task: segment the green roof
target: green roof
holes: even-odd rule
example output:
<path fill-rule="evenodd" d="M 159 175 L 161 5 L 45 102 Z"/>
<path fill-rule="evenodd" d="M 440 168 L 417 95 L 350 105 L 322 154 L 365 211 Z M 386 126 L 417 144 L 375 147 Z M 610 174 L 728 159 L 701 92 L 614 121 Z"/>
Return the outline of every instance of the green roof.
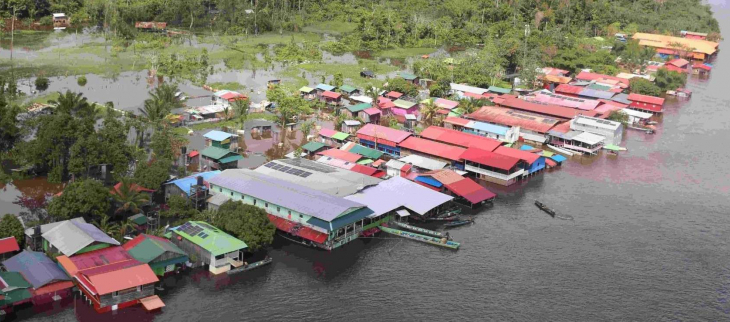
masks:
<path fill-rule="evenodd" d="M 542 156 L 547 157 L 551 157 L 555 154 L 552 152 L 543 150 L 542 152 Z"/>
<path fill-rule="evenodd" d="M 503 88 L 494 86 L 490 86 L 488 89 L 489 92 L 493 92 L 501 94 L 507 94 L 511 93 L 511 89 Z"/>
<path fill-rule="evenodd" d="M 403 78 L 407 80 L 413 80 L 417 78 L 417 76 L 413 74 L 404 72 L 401 72 L 400 75 Z"/>
<path fill-rule="evenodd" d="M 347 139 L 350 135 L 346 133 L 340 132 L 338 132 L 333 135 L 332 136 L 333 139 L 341 140 L 343 141 Z"/>
<path fill-rule="evenodd" d="M 143 225 L 147 223 L 148 219 L 146 216 L 140 213 L 141 214 L 137 214 L 130 217 L 127 219 L 138 225 Z"/>
<path fill-rule="evenodd" d="M 128 251 L 129 254 L 137 260 L 144 263 L 149 263 L 165 253 L 166 252 L 170 252 L 179 255 L 174 257 L 187 257 L 187 254 L 181 249 L 170 241 L 164 241 L 145 236 L 145 239 L 140 242 L 130 249 Z"/>
<path fill-rule="evenodd" d="M 247 248 L 247 245 L 242 241 L 204 222 L 196 221 L 189 221 L 190 226 L 202 228 L 201 232 L 205 234 L 206 238 L 200 237 L 200 232 L 193 236 L 189 235 L 181 229 L 182 226 L 174 228 L 176 233 L 184 238 L 210 252 L 215 256 L 229 253 L 235 251 Z"/>
<path fill-rule="evenodd" d="M 311 152 L 315 152 L 322 148 L 326 146 L 325 144 L 320 142 L 314 141 L 310 141 L 302 146 L 302 149 Z"/>
<path fill-rule="evenodd" d="M 393 104 L 397 107 L 407 109 L 408 109 L 416 105 L 417 103 L 404 100 L 400 99 L 398 99 L 393 102 Z"/>
<path fill-rule="evenodd" d="M 374 162 L 373 160 L 369 159 L 363 159 L 359 161 L 358 160 L 357 164 L 364 165 L 366 165 Z"/>
<path fill-rule="evenodd" d="M 200 152 L 203 156 L 216 160 L 219 160 L 228 156 L 231 154 L 235 154 L 235 153 L 227 149 L 217 147 L 213 146 L 209 146 Z"/>
<path fill-rule="evenodd" d="M 7 288 L 30 288 L 33 286 L 28 282 L 26 281 L 22 275 L 18 272 L 0 272 L 0 278 L 7 284 Z"/>
<path fill-rule="evenodd" d="M 236 161 L 243 159 L 243 156 L 242 156 L 238 154 L 234 154 L 223 158 L 219 160 L 219 162 L 224 164 Z"/>
<path fill-rule="evenodd" d="M 343 85 L 339 87 L 340 90 L 347 93 L 351 93 L 357 91 L 357 88 L 354 87 L 349 85 Z"/>
<path fill-rule="evenodd" d="M 610 86 L 593 83 L 594 84 L 589 84 L 586 88 L 603 91 L 607 91 L 611 90 L 612 87 Z"/>
<path fill-rule="evenodd" d="M 362 103 L 346 107 L 350 112 L 355 113 L 362 111 L 371 107 L 372 107 L 371 104 L 365 103 Z"/>
<path fill-rule="evenodd" d="M 300 92 L 310 93 L 316 89 L 310 87 L 304 86 L 299 89 Z"/>
<path fill-rule="evenodd" d="M 383 154 L 383 152 L 379 151 L 359 145 L 355 145 L 354 147 L 349 150 L 349 152 L 361 155 L 361 156 L 372 159 L 379 159 Z"/>
<path fill-rule="evenodd" d="M 463 115 L 464 110 L 460 108 L 457 108 L 450 110 L 448 116 L 451 117 L 459 117 Z"/>

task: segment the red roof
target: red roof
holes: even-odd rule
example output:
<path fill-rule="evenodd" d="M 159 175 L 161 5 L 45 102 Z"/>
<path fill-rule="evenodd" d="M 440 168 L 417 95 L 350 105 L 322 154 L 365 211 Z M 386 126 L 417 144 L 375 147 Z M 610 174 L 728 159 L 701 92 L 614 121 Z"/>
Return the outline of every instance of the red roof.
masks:
<path fill-rule="evenodd" d="M 466 126 L 471 120 L 455 117 L 446 117 L 448 118 L 444 119 L 444 123 L 448 123 L 457 125 L 462 126 Z"/>
<path fill-rule="evenodd" d="M 378 97 L 377 104 L 380 109 L 386 109 L 391 108 L 395 106 L 393 102 L 389 99 L 384 97 Z"/>
<path fill-rule="evenodd" d="M 656 51 L 658 54 L 675 55 L 677 54 L 677 51 L 671 49 L 661 48 L 657 48 Z"/>
<path fill-rule="evenodd" d="M 45 285 L 32 291 L 34 296 L 37 296 L 45 294 L 58 292 L 58 291 L 74 287 L 73 282 L 69 281 L 59 281 L 51 283 Z"/>
<path fill-rule="evenodd" d="M 19 251 L 19 246 L 15 237 L 11 236 L 12 237 L 8 237 L 0 239 L 0 254 L 4 254 L 6 253 L 15 251 Z"/>
<path fill-rule="evenodd" d="M 555 105 L 546 105 L 530 102 L 514 97 L 509 97 L 499 104 L 501 106 L 540 114 L 555 117 L 567 119 L 571 119 L 580 114 L 592 117 L 598 114 L 593 111 L 586 111 L 563 107 Z"/>
<path fill-rule="evenodd" d="M 295 233 L 300 237 L 317 242 L 321 244 L 327 240 L 328 235 L 324 233 L 319 232 L 308 227 L 303 226 Z M 297 224 L 291 221 L 287 220 L 283 218 L 268 214 L 269 220 L 280 230 L 287 232 L 291 232 L 293 227 L 297 225 Z"/>
<path fill-rule="evenodd" d="M 397 99 L 403 96 L 403 93 L 398 92 L 394 91 L 389 91 L 385 96 L 392 99 Z"/>
<path fill-rule="evenodd" d="M 90 275 L 83 271 L 78 274 L 85 276 L 89 282 L 90 281 L 97 294 L 106 294 L 139 286 L 155 283 L 159 280 L 155 274 L 147 264 L 142 264 L 135 266 L 98 274 Z"/>
<path fill-rule="evenodd" d="M 94 268 L 112 263 L 131 261 L 138 262 L 126 252 L 124 248 L 120 246 L 114 246 L 72 256 L 69 260 L 78 270 L 82 270 Z"/>
<path fill-rule="evenodd" d="M 468 148 L 461 156 L 462 159 L 484 165 L 508 171 L 515 167 L 520 160 L 520 159 L 484 150 L 476 148 Z"/>
<path fill-rule="evenodd" d="M 373 176 L 378 170 L 374 168 L 368 166 L 364 166 L 359 164 L 356 164 L 351 168 L 348 170 L 371 176 Z"/>
<path fill-rule="evenodd" d="M 431 126 L 421 132 L 421 137 L 427 139 L 466 148 L 471 147 L 475 147 L 486 150 L 492 151 L 501 145 L 503 143 L 497 140 L 481 136 L 436 126 Z"/>
<path fill-rule="evenodd" d="M 575 78 L 579 80 L 592 81 L 596 81 L 604 79 L 617 81 L 626 85 L 627 87 L 629 84 L 629 80 L 627 79 L 606 75 L 588 72 L 581 71 Z"/>
<path fill-rule="evenodd" d="M 410 136 L 411 136 L 411 133 L 374 124 L 367 124 L 356 132 L 358 136 L 363 135 L 373 138 L 384 139 L 396 143 L 396 144 L 401 142 Z"/>
<path fill-rule="evenodd" d="M 456 194 L 466 199 L 470 202 L 474 204 L 487 200 L 494 199 L 497 195 L 470 179 L 464 177 L 464 179 L 453 183 L 445 184 L 446 188 Z"/>
<path fill-rule="evenodd" d="M 322 155 L 327 156 L 345 161 L 355 163 L 363 157 L 361 155 L 346 151 L 337 149 L 328 149 L 330 150 L 325 150 L 317 153 L 318 155 Z"/>
<path fill-rule="evenodd" d="M 704 64 L 701 62 L 696 62 L 691 66 L 694 68 L 702 69 L 708 71 L 709 71 L 713 68 L 709 66 Z"/>
<path fill-rule="evenodd" d="M 494 152 L 502 155 L 520 159 L 526 162 L 531 165 L 542 156 L 530 152 L 512 148 L 502 146 L 497 148 Z"/>
<path fill-rule="evenodd" d="M 681 58 L 677 58 L 669 61 L 664 64 L 666 65 L 670 65 L 682 68 L 682 67 L 686 67 L 689 63 L 690 62 L 686 60 Z"/>
<path fill-rule="evenodd" d="M 665 100 L 664 98 L 655 97 L 651 96 L 632 93 L 628 95 L 628 100 L 629 100 L 633 102 L 640 102 L 650 104 L 659 105 L 663 105 L 663 104 Z"/>
<path fill-rule="evenodd" d="M 195 150 L 192 151 L 188 153 L 188 157 L 190 157 L 191 158 L 199 155 L 199 151 Z"/>
<path fill-rule="evenodd" d="M 668 70 L 671 71 L 673 71 L 683 73 L 687 73 L 687 70 L 684 68 L 677 67 L 673 65 L 665 65 L 660 67 Z"/>
<path fill-rule="evenodd" d="M 137 183 L 132 183 L 129 189 L 138 192 L 154 192 L 155 190 L 145 188 L 136 184 Z M 120 182 L 113 186 L 114 189 L 110 192 L 113 194 L 119 193 L 123 183 L 121 182 Z"/>
<path fill-rule="evenodd" d="M 579 95 L 580 93 L 584 88 L 578 86 L 566 84 L 560 84 L 555 88 L 555 92 L 568 94 Z"/>
<path fill-rule="evenodd" d="M 235 92 L 229 92 L 220 96 L 220 97 L 229 101 L 233 101 L 246 98 L 246 96 L 242 94 Z"/>
<path fill-rule="evenodd" d="M 321 94 L 321 95 L 328 98 L 337 99 L 341 97 L 341 94 L 339 93 L 334 92 L 330 91 L 326 91 Z"/>
<path fill-rule="evenodd" d="M 551 131 L 556 131 L 562 133 L 567 133 L 571 131 L 570 126 L 570 122 L 566 122 L 562 123 L 553 127 Z"/>
<path fill-rule="evenodd" d="M 363 112 L 369 115 L 374 115 L 381 114 L 381 112 L 378 108 L 373 107 L 363 110 Z"/>
<path fill-rule="evenodd" d="M 541 70 L 547 75 L 563 76 L 569 73 L 569 71 L 551 67 L 545 67 Z"/>
<path fill-rule="evenodd" d="M 541 115 L 494 106 L 485 106 L 475 112 L 467 115 L 470 118 L 485 122 L 512 127 L 516 126 L 540 133 L 546 133 L 554 126 L 558 123 L 558 119 L 550 118 Z"/>
<path fill-rule="evenodd" d="M 455 161 L 459 161 L 461 155 L 465 150 L 464 148 L 453 146 L 438 142 L 415 137 L 410 137 L 399 144 L 399 147 L 430 155 L 437 156 L 444 159 Z"/>
<path fill-rule="evenodd" d="M 319 135 L 330 138 L 338 132 L 334 130 L 326 128 L 321 128 L 319 131 Z"/>

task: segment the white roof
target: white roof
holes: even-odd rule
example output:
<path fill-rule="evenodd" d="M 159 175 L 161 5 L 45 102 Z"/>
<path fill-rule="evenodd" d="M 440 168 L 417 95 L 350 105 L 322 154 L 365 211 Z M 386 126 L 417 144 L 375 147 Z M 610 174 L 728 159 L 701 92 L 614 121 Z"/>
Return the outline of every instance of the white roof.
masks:
<path fill-rule="evenodd" d="M 620 111 L 630 116 L 642 119 L 647 119 L 651 118 L 652 114 L 650 113 L 643 112 L 624 108 L 625 109 L 621 109 Z"/>
<path fill-rule="evenodd" d="M 440 161 L 424 157 L 417 155 L 410 155 L 397 160 L 401 162 L 409 163 L 417 167 L 429 170 L 435 170 L 442 169 L 446 167 L 447 163 Z"/>
<path fill-rule="evenodd" d="M 61 224 L 66 222 L 68 220 L 64 220 L 64 221 L 55 222 L 46 224 L 40 226 L 40 230 L 41 234 L 43 234 Z M 34 233 L 34 227 L 31 227 L 25 230 L 25 234 L 28 236 L 32 236 Z M 83 217 L 79 217 L 71 219 L 70 218 L 71 221 L 75 221 L 83 223 L 87 223 L 86 222 Z"/>
<path fill-rule="evenodd" d="M 349 100 L 358 102 L 371 104 L 374 101 L 370 97 L 362 95 L 354 95 L 350 96 Z"/>
<path fill-rule="evenodd" d="M 596 118 L 580 115 L 571 121 L 571 126 L 573 122 L 574 123 L 594 127 L 611 130 L 615 130 L 622 126 L 620 122 L 619 122 Z"/>
<path fill-rule="evenodd" d="M 386 164 L 386 167 L 389 168 L 401 169 L 406 163 L 394 159 L 390 159 Z"/>
<path fill-rule="evenodd" d="M 583 132 L 573 137 L 572 136 L 572 140 L 577 141 L 588 144 L 589 145 L 594 145 L 600 143 L 604 141 L 604 137 L 599 135 L 594 134 L 587 132 Z"/>
<path fill-rule="evenodd" d="M 405 119 L 410 120 L 416 120 L 416 116 L 413 114 L 405 114 Z"/>
<path fill-rule="evenodd" d="M 65 17 L 66 16 L 65 13 L 54 13 L 51 15 L 55 18 L 61 17 Z"/>
<path fill-rule="evenodd" d="M 220 105 L 208 105 L 206 106 L 202 106 L 193 108 L 192 110 L 201 114 L 210 114 L 219 113 L 223 111 L 224 110 L 224 106 Z"/>
<path fill-rule="evenodd" d="M 361 125 L 361 122 L 356 120 L 345 120 L 344 123 L 348 126 L 356 126 Z"/>
<path fill-rule="evenodd" d="M 487 93 L 488 89 L 481 88 L 453 83 L 451 83 L 450 86 L 452 91 L 464 92 L 468 92 L 478 94 L 482 94 Z"/>

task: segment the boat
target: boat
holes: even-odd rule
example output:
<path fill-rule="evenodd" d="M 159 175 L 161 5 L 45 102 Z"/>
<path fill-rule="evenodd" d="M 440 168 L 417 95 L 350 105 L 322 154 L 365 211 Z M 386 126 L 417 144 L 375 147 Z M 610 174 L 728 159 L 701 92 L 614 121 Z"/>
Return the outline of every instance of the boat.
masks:
<path fill-rule="evenodd" d="M 433 245 L 444 247 L 456 250 L 460 247 L 460 243 L 448 240 L 447 238 L 440 238 L 427 236 L 391 228 L 382 226 L 378 227 L 384 232 L 405 238 L 423 242 Z"/>
<path fill-rule="evenodd" d="M 227 271 L 227 274 L 232 274 L 255 269 L 266 265 L 271 263 L 274 260 L 270 257 L 266 257 L 265 259 L 260 261 L 249 264 Z"/>
<path fill-rule="evenodd" d="M 445 211 L 444 213 L 440 214 L 437 216 L 436 217 L 440 218 L 449 217 L 457 215 L 461 213 L 461 208 L 456 208 Z"/>
<path fill-rule="evenodd" d="M 566 149 L 561 148 L 551 145 L 548 144 L 547 146 L 553 150 L 559 153 L 569 156 L 573 156 L 575 153 L 576 152 L 572 152 Z"/>
<path fill-rule="evenodd" d="M 451 215 L 453 216 L 445 217 L 436 217 L 426 218 L 426 221 L 454 221 L 458 219 L 458 216 L 456 215 Z"/>
<path fill-rule="evenodd" d="M 540 209 L 545 212 L 552 217 L 555 218 L 556 214 L 554 210 L 551 209 L 544 204 L 537 200 L 535 200 L 535 205 Z"/>
<path fill-rule="evenodd" d="M 439 232 L 430 230 L 423 228 L 414 226 L 399 222 L 395 222 L 394 224 L 404 229 L 420 233 L 426 235 L 442 238 L 443 237 L 448 237 L 443 233 Z"/>
<path fill-rule="evenodd" d="M 298 240 L 295 238 L 293 238 L 294 236 L 281 232 L 277 230 L 277 234 L 283 238 L 294 243 L 300 244 L 304 246 L 311 247 L 317 247 L 311 241 L 303 239 L 302 240 Z"/>
<path fill-rule="evenodd" d="M 470 219 L 466 220 L 460 220 L 449 222 L 444 224 L 444 226 L 449 228 L 453 227 L 464 226 L 462 225 L 472 224 L 474 221 Z"/>
<path fill-rule="evenodd" d="M 628 125 L 628 128 L 632 129 L 637 130 L 643 131 L 648 134 L 654 134 L 655 131 L 653 129 L 645 127 L 641 127 L 632 125 Z"/>

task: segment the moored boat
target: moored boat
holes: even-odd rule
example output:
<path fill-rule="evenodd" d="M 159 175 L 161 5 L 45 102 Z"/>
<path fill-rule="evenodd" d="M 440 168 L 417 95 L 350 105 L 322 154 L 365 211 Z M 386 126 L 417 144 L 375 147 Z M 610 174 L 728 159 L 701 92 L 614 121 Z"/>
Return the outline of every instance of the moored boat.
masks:
<path fill-rule="evenodd" d="M 436 217 L 426 218 L 426 221 L 454 221 L 458 219 L 458 216 L 456 215 L 450 215 L 452 216 L 444 217 Z"/>
<path fill-rule="evenodd" d="M 466 220 L 458 220 L 446 223 L 444 226 L 449 228 L 453 227 L 464 226 L 462 225 L 472 224 L 474 221 L 470 219 Z"/>
<path fill-rule="evenodd" d="M 576 153 L 563 148 L 548 144 L 547 146 L 553 150 L 561 154 L 563 154 L 568 156 L 572 156 Z"/>
<path fill-rule="evenodd" d="M 540 209 L 545 212 L 552 217 L 555 218 L 556 214 L 554 210 L 551 209 L 544 204 L 537 200 L 535 200 L 535 205 Z"/>
<path fill-rule="evenodd" d="M 227 271 L 227 274 L 232 274 L 241 272 L 255 269 L 266 265 L 271 263 L 274 260 L 270 257 L 266 257 L 265 259 L 260 261 L 249 264 Z"/>

